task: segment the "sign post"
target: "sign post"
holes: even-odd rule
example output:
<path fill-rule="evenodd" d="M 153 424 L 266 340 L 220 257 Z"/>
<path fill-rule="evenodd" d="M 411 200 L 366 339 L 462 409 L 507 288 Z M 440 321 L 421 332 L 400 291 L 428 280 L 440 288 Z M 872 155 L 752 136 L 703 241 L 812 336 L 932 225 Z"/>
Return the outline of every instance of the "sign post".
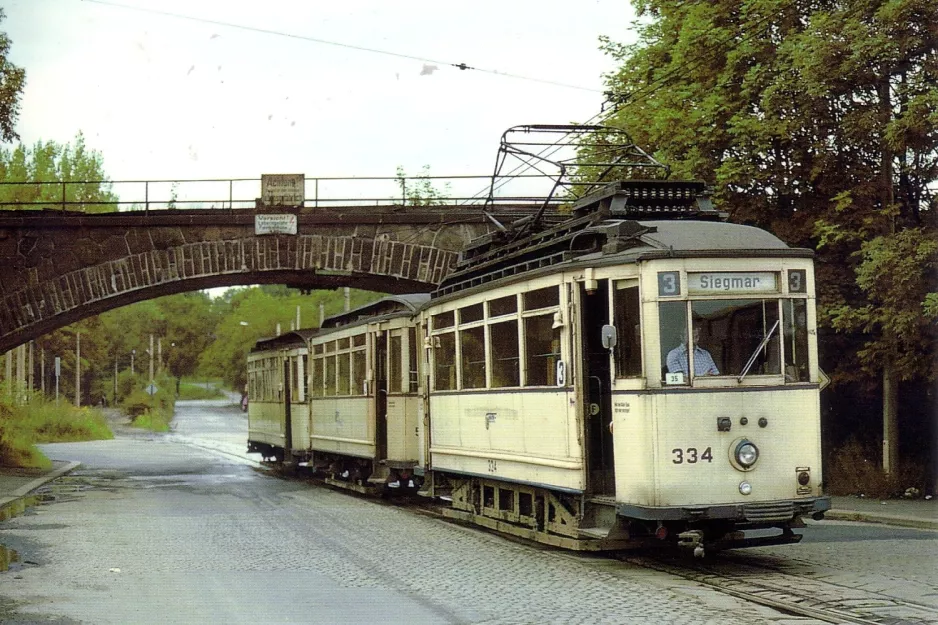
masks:
<path fill-rule="evenodd" d="M 61 373 L 61 361 L 60 357 L 56 356 L 54 360 L 55 376 L 55 400 L 58 404 L 59 390 L 59 380 Z"/>

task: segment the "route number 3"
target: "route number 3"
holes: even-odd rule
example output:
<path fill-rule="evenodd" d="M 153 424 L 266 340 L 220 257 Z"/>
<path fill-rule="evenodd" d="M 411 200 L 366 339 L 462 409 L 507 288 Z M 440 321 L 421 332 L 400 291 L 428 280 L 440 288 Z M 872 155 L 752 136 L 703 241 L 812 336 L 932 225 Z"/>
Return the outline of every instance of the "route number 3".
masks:
<path fill-rule="evenodd" d="M 680 295 L 680 273 L 675 271 L 676 272 L 658 272 L 658 286 L 659 296 L 675 296 Z"/>
<path fill-rule="evenodd" d="M 710 447 L 708 447 L 698 456 L 698 448 L 687 448 L 686 450 L 678 448 L 671 450 L 674 457 L 671 462 L 674 464 L 681 464 L 685 463 L 692 464 L 697 463 L 699 459 L 701 461 L 712 462 L 712 451 Z"/>

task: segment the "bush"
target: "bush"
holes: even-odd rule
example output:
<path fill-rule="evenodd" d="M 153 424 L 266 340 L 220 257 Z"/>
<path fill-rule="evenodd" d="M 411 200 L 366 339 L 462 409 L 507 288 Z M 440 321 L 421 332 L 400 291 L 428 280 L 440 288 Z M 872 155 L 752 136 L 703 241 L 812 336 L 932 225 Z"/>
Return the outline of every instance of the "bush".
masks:
<path fill-rule="evenodd" d="M 168 376 L 162 375 L 153 380 L 158 391 L 152 396 L 146 392 L 145 388 L 148 384 L 139 378 L 129 378 L 134 387 L 126 395 L 121 402 L 122 409 L 131 417 L 133 426 L 160 432 L 170 431 L 169 425 L 173 416 L 175 400 L 174 395 L 174 380 Z M 120 392 L 122 381 L 120 377 L 118 383 Z"/>
<path fill-rule="evenodd" d="M 34 445 L 40 443 L 97 440 L 114 438 L 104 416 L 99 410 L 91 408 L 77 408 L 66 402 L 55 403 L 47 400 L 37 393 L 29 395 L 27 404 L 20 405 L 12 404 L 4 393 L 0 400 L 0 465 L 7 466 L 48 468 L 52 464 Z"/>
<path fill-rule="evenodd" d="M 829 493 L 833 495 L 850 495 L 874 498 L 889 498 L 902 497 L 911 487 L 921 492 L 926 488 L 926 472 L 924 468 L 915 466 L 910 463 L 903 463 L 898 470 L 888 475 L 882 470 L 882 450 L 875 444 L 862 442 L 852 437 L 848 442 L 831 453 L 825 467 L 825 479 Z"/>

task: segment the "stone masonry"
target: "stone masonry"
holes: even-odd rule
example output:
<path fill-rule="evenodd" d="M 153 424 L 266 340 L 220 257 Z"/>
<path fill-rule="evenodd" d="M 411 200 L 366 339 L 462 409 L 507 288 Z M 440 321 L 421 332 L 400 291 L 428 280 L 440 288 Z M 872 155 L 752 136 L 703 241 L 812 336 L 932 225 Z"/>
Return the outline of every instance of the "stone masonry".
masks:
<path fill-rule="evenodd" d="M 390 293 L 426 292 L 433 289 L 454 266 L 465 242 L 489 230 L 478 208 L 471 212 L 452 207 L 436 208 L 366 207 L 325 210 L 292 210 L 298 217 L 298 234 L 254 235 L 254 215 L 268 210 L 177 210 L 100 214 L 66 213 L 55 211 L 0 211 L 0 353 L 61 326 L 127 303 L 200 288 L 265 283 L 282 283 L 303 288 L 358 287 Z"/>

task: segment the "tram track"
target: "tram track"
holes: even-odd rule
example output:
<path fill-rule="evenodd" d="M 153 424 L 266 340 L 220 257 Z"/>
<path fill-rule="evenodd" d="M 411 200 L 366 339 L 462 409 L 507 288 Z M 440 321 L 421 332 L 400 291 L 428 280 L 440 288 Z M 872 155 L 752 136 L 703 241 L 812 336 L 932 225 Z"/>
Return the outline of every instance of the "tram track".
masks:
<path fill-rule="evenodd" d="M 830 623 L 847 623 L 859 625 L 919 625 L 938 624 L 938 608 L 863 589 L 816 579 L 784 571 L 770 565 L 752 562 L 732 554 L 724 554 L 711 561 L 700 562 L 684 555 L 620 552 L 609 556 L 619 561 L 634 566 L 651 569 L 703 585 L 728 595 L 790 614 L 807 617 Z M 454 523 L 442 515 L 439 505 L 431 505 L 403 494 L 388 500 L 378 497 L 368 498 L 380 505 L 390 505 L 407 509 L 412 513 Z M 240 457 L 257 468 L 290 479 L 333 490 L 339 490 L 353 496 L 357 494 L 311 475 L 280 471 L 262 462 L 256 462 Z M 236 456 L 230 452 L 187 440 L 188 444 L 228 456 Z M 538 546 L 525 540 L 509 538 L 517 542 Z"/>
<path fill-rule="evenodd" d="M 735 597 L 795 615 L 804 616 L 831 623 L 848 623 L 860 625 L 924 625 L 938 623 L 938 608 L 893 597 L 880 593 L 781 572 L 770 567 L 733 561 L 719 561 L 702 564 L 685 558 L 677 559 L 673 556 L 618 554 L 616 559 L 626 563 L 663 572 L 695 582 Z"/>

